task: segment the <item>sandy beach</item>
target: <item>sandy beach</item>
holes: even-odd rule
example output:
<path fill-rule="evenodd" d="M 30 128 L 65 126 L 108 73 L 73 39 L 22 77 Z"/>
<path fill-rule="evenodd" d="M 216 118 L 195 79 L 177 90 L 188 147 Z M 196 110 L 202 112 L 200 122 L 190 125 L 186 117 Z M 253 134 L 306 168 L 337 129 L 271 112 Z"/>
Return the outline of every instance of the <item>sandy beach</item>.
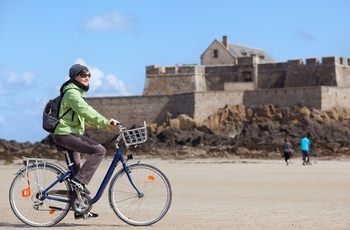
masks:
<path fill-rule="evenodd" d="M 153 226 L 145 227 L 136 227 L 130 226 L 119 220 L 108 204 L 107 191 L 99 202 L 94 205 L 92 211 L 99 214 L 99 218 L 84 220 L 74 220 L 72 211 L 67 217 L 54 227 L 41 229 L 118 229 L 199 229 L 203 230 L 216 229 L 323 229 L 350 229 L 350 185 L 349 180 L 350 160 L 321 160 L 314 158 L 311 166 L 303 166 L 300 159 L 294 158 L 289 166 L 284 165 L 284 160 L 201 159 L 179 160 L 141 159 L 142 163 L 149 163 L 161 169 L 167 176 L 171 183 L 173 194 L 172 206 L 166 216 Z M 35 229 L 24 224 L 16 218 L 10 207 L 8 199 L 8 192 L 15 173 L 21 166 L 16 164 L 7 165 L 0 161 L 0 199 L 1 214 L 0 219 L 0 229 Z M 109 164 L 109 160 L 105 159 L 88 187 L 94 196 Z"/>

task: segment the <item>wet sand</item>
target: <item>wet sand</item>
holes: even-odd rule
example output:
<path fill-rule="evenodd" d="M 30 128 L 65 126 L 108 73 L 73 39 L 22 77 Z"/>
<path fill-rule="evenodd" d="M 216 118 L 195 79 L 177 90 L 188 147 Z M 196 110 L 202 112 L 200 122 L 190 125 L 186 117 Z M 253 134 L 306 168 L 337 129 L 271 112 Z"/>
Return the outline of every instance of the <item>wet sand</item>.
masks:
<path fill-rule="evenodd" d="M 117 229 L 198 229 L 202 230 L 221 229 L 318 229 L 350 229 L 350 160 L 319 160 L 314 158 L 312 166 L 302 166 L 300 159 L 293 159 L 290 165 L 286 166 L 282 160 L 249 160 L 215 159 L 173 160 L 142 159 L 142 163 L 149 163 L 161 169 L 167 176 L 171 183 L 173 194 L 172 206 L 166 216 L 152 227 L 136 227 L 130 226 L 119 220 L 109 205 L 106 191 L 98 203 L 94 204 L 92 211 L 99 214 L 99 218 L 84 220 L 75 220 L 71 211 L 66 218 L 53 227 L 40 229 Z M 8 198 L 8 192 L 15 173 L 21 166 L 17 165 L 5 165 L 0 161 L 0 205 L 1 209 L 0 222 L 0 229 L 35 229 L 24 224 L 15 217 L 9 205 Z M 107 170 L 109 161 L 105 160 L 87 188 L 94 194 Z"/>

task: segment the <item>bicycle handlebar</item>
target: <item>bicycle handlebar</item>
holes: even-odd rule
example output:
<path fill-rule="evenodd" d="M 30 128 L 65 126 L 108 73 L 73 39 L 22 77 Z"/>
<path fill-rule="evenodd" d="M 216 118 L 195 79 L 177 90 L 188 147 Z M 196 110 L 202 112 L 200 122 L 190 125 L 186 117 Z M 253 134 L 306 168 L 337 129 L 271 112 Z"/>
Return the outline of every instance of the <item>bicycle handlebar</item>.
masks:
<path fill-rule="evenodd" d="M 120 122 L 119 121 L 116 125 L 117 127 L 118 125 L 118 127 L 120 131 L 120 132 L 124 132 L 126 130 L 126 126 L 124 125 Z"/>
<path fill-rule="evenodd" d="M 126 130 L 126 126 L 124 125 L 120 122 L 116 120 L 118 122 L 115 123 L 114 121 L 110 121 L 110 125 L 114 125 L 118 127 L 121 132 L 122 132 Z"/>

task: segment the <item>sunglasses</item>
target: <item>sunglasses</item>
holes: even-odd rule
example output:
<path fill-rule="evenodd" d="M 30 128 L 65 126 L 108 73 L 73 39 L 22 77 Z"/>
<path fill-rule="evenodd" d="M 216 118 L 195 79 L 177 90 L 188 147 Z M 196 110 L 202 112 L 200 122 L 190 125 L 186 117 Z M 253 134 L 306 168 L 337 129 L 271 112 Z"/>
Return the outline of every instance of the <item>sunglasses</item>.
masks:
<path fill-rule="evenodd" d="M 91 78 L 91 73 L 85 74 L 87 73 L 81 73 L 79 74 L 81 78 L 86 78 L 87 77 Z"/>

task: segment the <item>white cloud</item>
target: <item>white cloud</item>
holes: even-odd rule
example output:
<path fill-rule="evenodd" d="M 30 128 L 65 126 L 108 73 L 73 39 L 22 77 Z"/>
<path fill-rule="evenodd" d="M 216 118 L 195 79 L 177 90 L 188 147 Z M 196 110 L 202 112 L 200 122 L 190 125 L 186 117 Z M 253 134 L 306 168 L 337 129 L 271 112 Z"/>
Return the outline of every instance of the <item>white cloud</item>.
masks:
<path fill-rule="evenodd" d="M 105 75 L 103 71 L 96 67 L 88 65 L 85 61 L 85 60 L 80 58 L 75 61 L 75 62 L 85 66 L 88 67 L 91 74 L 91 77 L 89 85 L 90 85 L 89 90 L 87 95 L 90 97 L 114 96 L 125 96 L 130 95 L 130 94 L 127 89 L 126 84 L 116 76 L 113 74 L 109 74 Z"/>
<path fill-rule="evenodd" d="M 135 18 L 129 15 L 118 13 L 120 12 L 112 11 L 114 12 L 110 12 L 98 15 L 86 22 L 84 26 L 85 30 L 90 31 L 115 31 L 120 32 L 127 31 L 133 28 L 135 24 Z"/>
<path fill-rule="evenodd" d="M 29 71 L 22 74 L 23 75 L 18 74 L 13 71 L 8 71 L 4 73 L 6 74 L 5 75 L 6 81 L 8 84 L 20 84 L 24 83 L 26 85 L 32 85 L 36 77 L 36 76 L 33 72 L 29 72 Z"/>
<path fill-rule="evenodd" d="M 114 89 L 122 95 L 124 96 L 129 94 L 128 93 L 125 87 L 125 86 L 124 82 L 120 80 L 115 76 L 111 74 L 110 74 L 106 76 L 106 79 L 109 84 L 114 87 Z"/>
<path fill-rule="evenodd" d="M 37 76 L 35 73 L 29 71 L 22 74 L 19 74 L 13 71 L 5 71 L 4 73 L 5 79 L 0 86 L 0 94 L 8 94 L 15 93 L 21 91 L 23 91 L 23 89 L 31 87 L 35 84 L 35 80 Z"/>
<path fill-rule="evenodd" d="M 90 80 L 90 90 L 93 91 L 102 86 L 103 84 L 104 73 L 102 71 L 95 67 L 89 67 L 90 72 L 92 76 Z"/>

